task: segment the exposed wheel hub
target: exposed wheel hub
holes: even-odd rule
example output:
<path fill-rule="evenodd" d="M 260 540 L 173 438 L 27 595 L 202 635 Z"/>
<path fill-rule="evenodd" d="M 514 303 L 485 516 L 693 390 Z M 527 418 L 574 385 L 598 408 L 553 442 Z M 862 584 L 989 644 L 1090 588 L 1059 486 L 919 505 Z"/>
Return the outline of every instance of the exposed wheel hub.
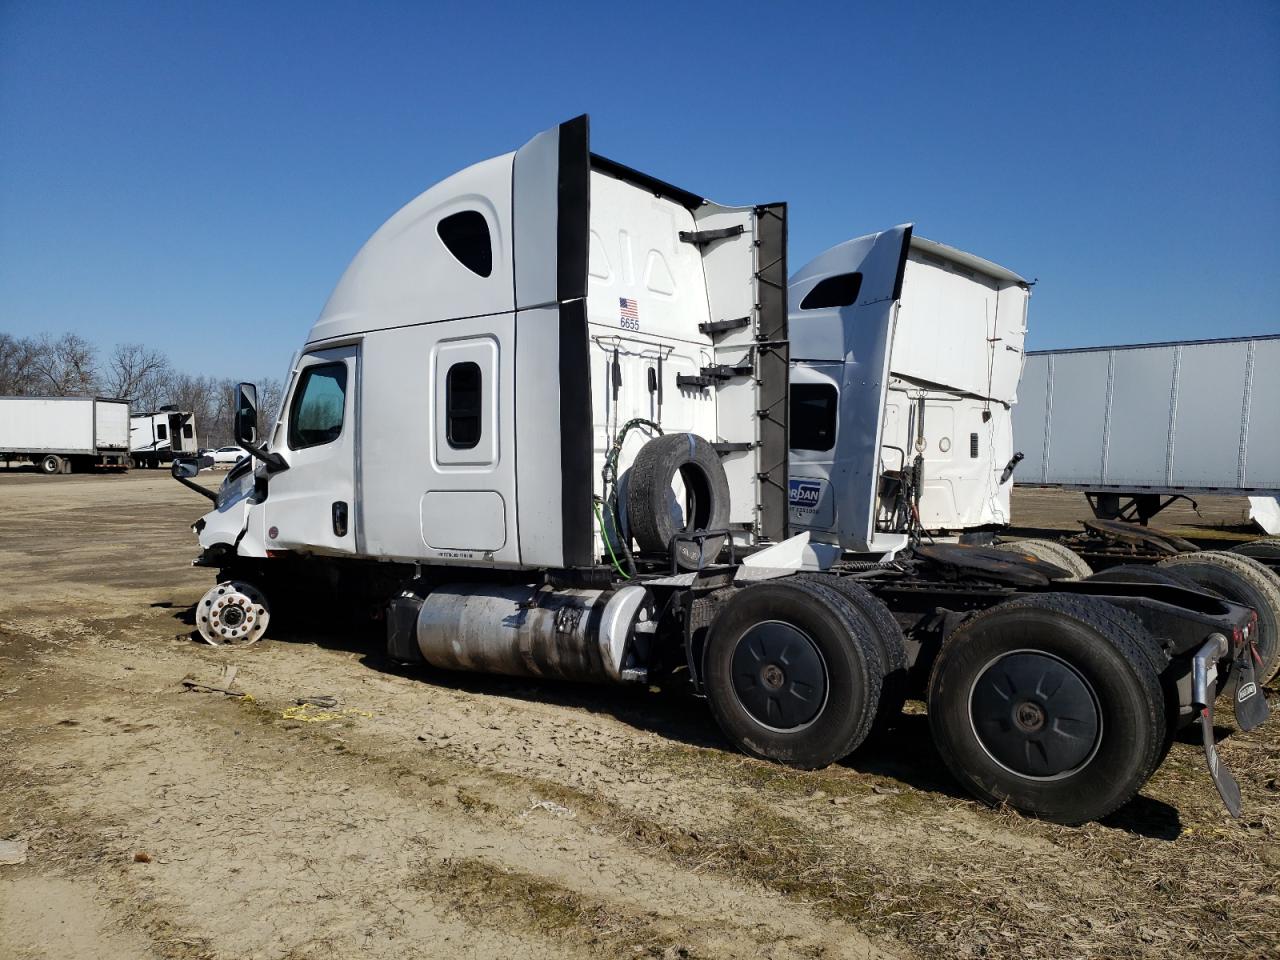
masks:
<path fill-rule="evenodd" d="M 214 586 L 198 603 L 196 611 L 196 624 L 202 638 L 211 645 L 252 643 L 260 639 L 268 626 L 270 615 L 264 596 L 255 586 L 245 582 L 231 581 Z"/>
<path fill-rule="evenodd" d="M 827 696 L 827 670 L 821 654 L 809 636 L 792 625 L 776 621 L 756 624 L 744 633 L 735 650 L 732 663 L 734 690 L 743 708 L 754 718 L 765 726 L 780 730 L 792 730 L 808 724 L 821 712 Z"/>
<path fill-rule="evenodd" d="M 1014 773 L 1037 779 L 1054 779 L 1066 776 L 1085 765 L 1097 750 L 1103 724 L 1095 692 L 1086 679 L 1066 661 L 1042 651 L 1024 650 L 1006 654 L 992 661 L 980 672 L 970 694 L 970 719 L 979 742 L 992 759 Z"/>

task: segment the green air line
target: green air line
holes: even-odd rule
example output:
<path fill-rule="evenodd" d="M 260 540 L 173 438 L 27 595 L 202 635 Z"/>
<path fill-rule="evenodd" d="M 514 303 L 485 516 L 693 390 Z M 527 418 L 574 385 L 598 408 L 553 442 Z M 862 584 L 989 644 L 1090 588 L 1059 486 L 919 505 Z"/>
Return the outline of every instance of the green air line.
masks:
<path fill-rule="evenodd" d="M 628 580 L 631 578 L 622 568 L 616 556 L 609 538 L 604 528 L 602 515 L 600 510 L 600 506 L 598 502 L 593 501 L 593 506 L 600 530 L 601 535 L 615 568 L 621 577 Z"/>

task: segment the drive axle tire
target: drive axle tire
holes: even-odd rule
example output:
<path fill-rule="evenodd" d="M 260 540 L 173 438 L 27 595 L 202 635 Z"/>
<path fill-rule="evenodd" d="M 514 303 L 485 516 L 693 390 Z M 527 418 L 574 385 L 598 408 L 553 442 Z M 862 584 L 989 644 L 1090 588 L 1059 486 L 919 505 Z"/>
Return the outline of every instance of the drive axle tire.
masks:
<path fill-rule="evenodd" d="M 1205 589 L 1192 578 L 1172 568 L 1159 568 L 1155 565 L 1137 564 L 1122 564 L 1091 575 L 1085 579 L 1094 582 L 1153 583 L 1174 586 L 1201 591 Z"/>
<path fill-rule="evenodd" d="M 1229 552 L 1201 551 L 1176 555 L 1161 561 L 1158 565 L 1162 570 L 1172 570 L 1189 577 L 1206 589 L 1227 600 L 1251 607 L 1257 614 L 1256 648 L 1261 660 L 1257 673 L 1259 681 L 1265 684 L 1271 681 L 1280 669 L 1280 579 L 1261 563 L 1247 556 Z"/>
<path fill-rule="evenodd" d="M 1264 537 L 1234 546 L 1228 552 L 1260 561 L 1265 565 L 1272 566 L 1280 564 L 1280 537 Z"/>
<path fill-rule="evenodd" d="M 883 675 L 878 649 L 867 623 L 840 592 L 824 584 L 796 578 L 761 583 L 738 591 L 726 602 L 708 632 L 704 656 L 704 680 L 711 711 L 722 731 L 735 746 L 751 755 L 802 769 L 819 769 L 853 752 L 869 734 L 878 708 Z"/>
<path fill-rule="evenodd" d="M 1037 559 L 1050 563 L 1071 573 L 1071 579 L 1083 579 L 1089 577 L 1093 572 L 1088 563 L 1071 549 L 1054 541 L 1042 539 L 1026 539 L 998 544 L 995 548 L 1003 551 L 1027 554 Z"/>
<path fill-rule="evenodd" d="M 644 553 L 669 554 L 675 534 L 728 528 L 730 499 L 728 482 L 720 458 L 710 443 L 695 434 L 681 433 L 652 438 L 642 447 L 631 467 L 627 484 L 627 516 L 631 534 Z M 682 569 L 697 570 L 714 561 L 725 544 L 725 536 L 707 538 L 703 543 L 683 542 L 676 547 L 677 562 Z M 672 485 L 677 476 L 683 481 L 687 502 L 682 506 L 677 503 Z"/>
<path fill-rule="evenodd" d="M 851 578 L 802 574 L 797 577 L 819 583 L 840 592 L 864 621 L 879 655 L 884 677 L 881 690 L 879 705 L 872 732 L 879 733 L 892 727 L 901 715 L 908 695 L 908 660 L 904 635 L 901 628 L 886 605 L 866 588 Z"/>
<path fill-rule="evenodd" d="M 46 475 L 54 475 L 63 472 L 63 459 L 56 455 L 50 454 L 41 458 L 37 463 L 40 472 Z"/>
<path fill-rule="evenodd" d="M 1166 707 L 1158 674 L 1165 659 L 1161 648 L 1136 617 L 1099 599 L 1066 594 L 1045 594 L 1016 598 L 979 613 L 952 632 L 937 656 L 929 683 L 928 712 L 933 738 L 946 765 L 965 788 L 987 804 L 1007 804 L 1028 814 L 1070 826 L 1105 816 L 1129 801 L 1154 772 L 1167 736 Z"/>

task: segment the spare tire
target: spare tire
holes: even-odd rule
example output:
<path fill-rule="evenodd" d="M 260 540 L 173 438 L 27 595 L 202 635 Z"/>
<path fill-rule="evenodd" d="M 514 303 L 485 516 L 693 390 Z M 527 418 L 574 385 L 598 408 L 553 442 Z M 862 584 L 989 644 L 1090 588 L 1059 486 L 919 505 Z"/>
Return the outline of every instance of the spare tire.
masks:
<path fill-rule="evenodd" d="M 691 432 L 654 437 L 642 447 L 629 472 L 626 495 L 627 515 L 631 533 L 642 552 L 669 555 L 673 537 L 698 531 L 728 528 L 730 491 L 720 457 L 709 442 Z M 681 542 L 676 549 L 677 562 L 682 569 L 696 570 L 713 561 L 725 545 L 725 535 L 700 542 Z M 678 502 L 672 485 L 678 476 L 685 488 L 685 504 Z"/>

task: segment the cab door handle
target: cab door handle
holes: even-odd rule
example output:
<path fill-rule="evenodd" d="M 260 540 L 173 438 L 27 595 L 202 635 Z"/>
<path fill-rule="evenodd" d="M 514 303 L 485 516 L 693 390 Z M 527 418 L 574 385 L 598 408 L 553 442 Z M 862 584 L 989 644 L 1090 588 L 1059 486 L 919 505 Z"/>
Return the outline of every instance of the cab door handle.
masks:
<path fill-rule="evenodd" d="M 339 537 L 343 537 L 347 534 L 348 528 L 348 504 L 344 501 L 334 501 L 331 509 L 332 519 L 332 526 L 334 534 Z"/>

